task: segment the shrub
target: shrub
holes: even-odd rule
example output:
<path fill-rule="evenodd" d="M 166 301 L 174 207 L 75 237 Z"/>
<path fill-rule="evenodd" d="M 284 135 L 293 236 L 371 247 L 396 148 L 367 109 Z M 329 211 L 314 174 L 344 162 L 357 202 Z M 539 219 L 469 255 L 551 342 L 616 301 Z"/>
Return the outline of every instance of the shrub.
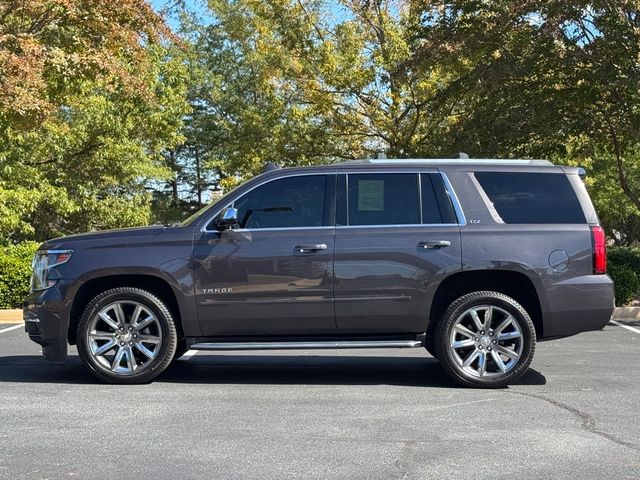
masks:
<path fill-rule="evenodd" d="M 32 258 L 39 244 L 35 242 L 25 242 L 20 244 L 0 247 L 0 308 L 20 308 L 29 291 L 29 281 L 31 273 L 31 264 Z"/>
<path fill-rule="evenodd" d="M 615 284 L 616 304 L 619 306 L 628 304 L 632 299 L 640 294 L 640 249 L 627 247 L 611 247 L 608 252 L 608 272 Z"/>

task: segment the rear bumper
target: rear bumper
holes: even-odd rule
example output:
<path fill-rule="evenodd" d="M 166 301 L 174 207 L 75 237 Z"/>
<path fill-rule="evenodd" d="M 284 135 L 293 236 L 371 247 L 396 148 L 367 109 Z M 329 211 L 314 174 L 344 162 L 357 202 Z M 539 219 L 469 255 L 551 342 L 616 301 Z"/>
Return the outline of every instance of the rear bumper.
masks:
<path fill-rule="evenodd" d="M 614 309 L 614 288 L 612 280 L 606 275 L 587 275 L 564 280 L 546 286 L 547 296 L 547 304 L 543 311 L 543 337 L 547 338 L 568 336 L 587 331 L 602 329 L 609 321 Z"/>
<path fill-rule="evenodd" d="M 25 329 L 31 340 L 41 345 L 44 357 L 49 360 L 56 361 L 66 361 L 68 349 L 67 341 L 68 319 L 68 309 L 63 292 L 69 286 L 60 281 L 55 287 L 39 292 L 32 292 L 23 305 L 23 316 L 25 323 Z"/>

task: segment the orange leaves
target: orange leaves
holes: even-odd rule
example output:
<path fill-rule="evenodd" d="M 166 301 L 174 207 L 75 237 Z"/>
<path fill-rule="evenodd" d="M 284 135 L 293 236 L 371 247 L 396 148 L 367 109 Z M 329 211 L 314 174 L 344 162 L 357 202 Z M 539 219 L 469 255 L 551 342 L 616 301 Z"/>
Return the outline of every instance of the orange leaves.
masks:
<path fill-rule="evenodd" d="M 0 112 L 17 125 L 31 126 L 40 122 L 69 96 L 74 94 L 80 80 L 95 80 L 111 89 L 120 89 L 134 95 L 145 95 L 149 62 L 147 47 L 151 44 L 176 40 L 168 27 L 147 1 L 141 0 L 26 0 L 20 1 L 0 0 Z"/>
<path fill-rule="evenodd" d="M 51 105 L 43 94 L 46 89 L 44 74 L 46 54 L 44 47 L 32 38 L 23 36 L 3 35 L 0 38 L 0 109 L 8 114 L 7 110 L 12 111 L 16 116 L 24 118 L 31 116 L 42 117 L 50 110 Z"/>

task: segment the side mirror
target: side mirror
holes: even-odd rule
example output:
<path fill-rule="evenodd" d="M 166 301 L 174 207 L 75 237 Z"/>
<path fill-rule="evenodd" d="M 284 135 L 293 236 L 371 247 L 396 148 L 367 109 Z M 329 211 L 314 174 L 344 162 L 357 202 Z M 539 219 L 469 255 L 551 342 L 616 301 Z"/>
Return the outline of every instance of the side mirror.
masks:
<path fill-rule="evenodd" d="M 227 230 L 239 225 L 238 218 L 238 212 L 236 208 L 228 207 L 223 209 L 219 217 L 215 223 L 217 230 Z"/>

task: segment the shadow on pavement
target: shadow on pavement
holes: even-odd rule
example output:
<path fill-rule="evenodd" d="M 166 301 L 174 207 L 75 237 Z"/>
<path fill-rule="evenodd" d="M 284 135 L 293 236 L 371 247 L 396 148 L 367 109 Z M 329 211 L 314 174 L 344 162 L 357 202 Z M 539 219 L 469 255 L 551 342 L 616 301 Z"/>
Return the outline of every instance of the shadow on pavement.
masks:
<path fill-rule="evenodd" d="M 429 357 L 421 358 L 369 356 L 267 355 L 201 355 L 189 361 L 177 361 L 155 380 L 156 383 L 209 384 L 241 384 L 328 385 L 387 385 L 450 388 L 455 386 L 434 358 Z M 0 356 L 0 383 L 53 383 L 76 384 L 101 384 L 84 367 L 77 356 L 71 356 L 67 363 L 51 363 L 38 356 Z M 517 384 L 522 385 L 544 385 L 547 379 L 538 371 L 530 369 Z"/>

